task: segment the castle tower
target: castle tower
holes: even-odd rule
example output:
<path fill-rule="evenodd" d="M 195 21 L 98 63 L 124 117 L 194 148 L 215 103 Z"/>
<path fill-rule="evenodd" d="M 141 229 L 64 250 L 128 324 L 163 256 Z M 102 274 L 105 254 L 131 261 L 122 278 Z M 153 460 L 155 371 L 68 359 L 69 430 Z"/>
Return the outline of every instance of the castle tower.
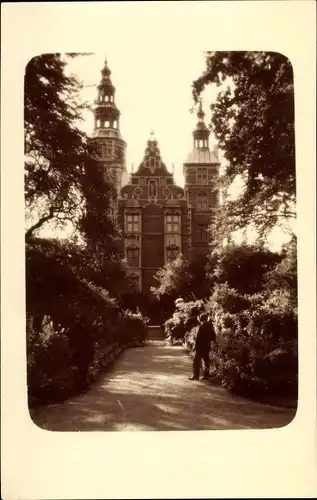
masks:
<path fill-rule="evenodd" d="M 97 97 L 94 103 L 93 114 L 94 112 L 94 128 L 92 136 L 92 141 L 97 147 L 99 153 L 99 157 L 104 166 L 112 174 L 119 193 L 122 185 L 122 178 L 124 173 L 126 173 L 126 163 L 125 158 L 126 144 L 121 135 L 120 130 L 120 112 L 115 103 L 115 89 L 110 77 L 111 73 L 106 59 L 101 73 L 102 77 L 100 83 L 97 87 Z"/>
<path fill-rule="evenodd" d="M 220 164 L 216 148 L 211 151 L 209 144 L 210 131 L 204 121 L 205 114 L 200 100 L 199 108 L 197 114 L 198 121 L 193 132 L 193 148 L 186 161 L 183 169 L 185 177 L 184 191 L 191 211 L 191 253 L 194 255 L 207 253 L 210 237 L 208 230 L 211 220 L 213 211 L 218 203 L 217 180 Z"/>

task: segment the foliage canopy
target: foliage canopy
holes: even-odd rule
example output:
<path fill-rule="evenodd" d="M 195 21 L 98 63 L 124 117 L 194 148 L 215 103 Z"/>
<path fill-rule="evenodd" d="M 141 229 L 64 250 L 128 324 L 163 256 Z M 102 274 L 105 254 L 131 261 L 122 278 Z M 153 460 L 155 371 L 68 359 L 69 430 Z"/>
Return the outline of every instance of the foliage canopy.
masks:
<path fill-rule="evenodd" d="M 222 221 L 218 220 L 218 226 L 225 222 L 230 229 L 236 229 L 252 223 L 260 232 L 265 233 L 277 224 L 282 223 L 295 217 L 296 186 L 295 179 L 294 89 L 292 65 L 288 59 L 281 54 L 270 52 L 206 52 L 206 70 L 193 84 L 193 95 L 196 102 L 207 84 L 222 85 L 215 103 L 211 105 L 211 127 L 228 162 L 228 166 L 222 180 L 224 192 L 238 177 L 243 183 L 243 191 L 237 199 L 225 198 L 222 210 Z"/>

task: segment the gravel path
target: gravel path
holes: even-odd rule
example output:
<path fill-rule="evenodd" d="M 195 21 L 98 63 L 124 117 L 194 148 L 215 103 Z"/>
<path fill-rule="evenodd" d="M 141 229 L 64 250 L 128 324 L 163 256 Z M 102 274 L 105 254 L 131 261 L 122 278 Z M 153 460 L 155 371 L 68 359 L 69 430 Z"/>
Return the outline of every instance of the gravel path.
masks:
<path fill-rule="evenodd" d="M 87 393 L 72 398 L 64 402 L 31 410 L 31 417 L 36 424 L 45 429 L 60 431 L 111 431 L 196 430 L 229 429 L 254 429 L 280 427 L 288 424 L 295 417 L 295 410 L 270 406 L 233 396 L 225 390 L 203 381 L 189 381 L 187 377 L 191 375 L 191 360 L 181 347 L 171 347 L 159 342 L 151 342 L 145 347 L 129 349 L 123 352 L 112 371 L 100 378 Z"/>

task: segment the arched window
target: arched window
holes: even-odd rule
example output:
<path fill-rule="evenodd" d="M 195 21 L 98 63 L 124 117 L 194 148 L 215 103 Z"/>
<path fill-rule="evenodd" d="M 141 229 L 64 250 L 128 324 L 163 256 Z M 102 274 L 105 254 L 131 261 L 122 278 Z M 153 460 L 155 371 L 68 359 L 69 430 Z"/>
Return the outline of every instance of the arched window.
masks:
<path fill-rule="evenodd" d="M 113 128 L 115 128 L 116 130 L 117 126 L 117 121 L 114 121 L 113 124 Z"/>
<path fill-rule="evenodd" d="M 107 127 L 108 128 L 110 124 L 110 122 L 108 121 L 105 122 L 105 127 Z"/>

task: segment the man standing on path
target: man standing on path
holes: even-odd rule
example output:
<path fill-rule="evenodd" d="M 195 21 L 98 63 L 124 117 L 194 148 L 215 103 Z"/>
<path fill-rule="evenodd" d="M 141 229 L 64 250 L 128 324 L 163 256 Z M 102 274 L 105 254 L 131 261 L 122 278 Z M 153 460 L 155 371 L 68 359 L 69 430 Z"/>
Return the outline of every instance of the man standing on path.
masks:
<path fill-rule="evenodd" d="M 204 362 L 204 372 L 203 379 L 207 380 L 209 376 L 209 371 L 210 363 L 209 356 L 211 341 L 215 341 L 215 337 L 216 338 L 214 329 L 209 317 L 207 314 L 203 313 L 198 318 L 199 323 L 196 340 L 195 347 L 195 353 L 193 363 L 193 375 L 189 380 L 199 380 L 200 369 L 202 359 Z"/>

